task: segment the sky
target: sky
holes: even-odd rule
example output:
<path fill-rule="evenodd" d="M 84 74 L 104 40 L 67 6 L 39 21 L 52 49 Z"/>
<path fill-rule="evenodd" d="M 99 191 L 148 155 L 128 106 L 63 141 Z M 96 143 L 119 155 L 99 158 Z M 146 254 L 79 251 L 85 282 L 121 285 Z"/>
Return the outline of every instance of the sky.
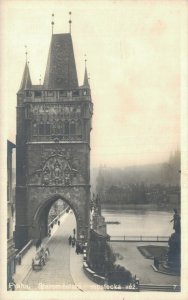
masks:
<path fill-rule="evenodd" d="M 1 93 L 1 106 L 3 103 L 3 113 L 1 117 L 9 139 L 15 143 L 16 127 L 16 94 L 20 85 L 25 63 L 25 45 L 27 45 L 31 79 L 33 84 L 39 84 L 40 74 L 43 82 L 51 36 L 51 13 L 55 14 L 54 33 L 65 33 L 69 31 L 69 11 L 72 11 L 72 36 L 79 83 L 82 84 L 84 75 L 84 55 L 87 54 L 87 67 L 90 78 L 92 100 L 94 104 L 93 127 L 91 134 L 91 167 L 97 167 L 103 165 L 114 167 L 125 167 L 131 165 L 158 163 L 168 160 L 170 153 L 180 148 L 181 78 L 182 80 L 181 65 L 184 58 L 182 50 L 182 33 L 185 29 L 182 23 L 182 17 L 186 10 L 186 1 L 164 1 L 157 0 L 143 1 L 33 1 L 6 0 L 1 2 L 1 78 L 3 89 Z"/>

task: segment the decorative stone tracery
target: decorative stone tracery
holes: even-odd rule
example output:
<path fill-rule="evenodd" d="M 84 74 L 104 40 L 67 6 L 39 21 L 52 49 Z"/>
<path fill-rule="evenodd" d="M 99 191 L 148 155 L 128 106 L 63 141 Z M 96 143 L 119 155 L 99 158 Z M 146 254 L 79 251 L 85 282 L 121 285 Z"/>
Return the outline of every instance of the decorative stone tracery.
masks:
<path fill-rule="evenodd" d="M 66 153 L 66 159 L 63 150 L 59 153 L 56 152 L 58 151 L 53 151 L 50 157 L 49 156 L 47 160 L 45 160 L 43 156 L 42 164 L 41 168 L 32 173 L 29 178 L 29 184 L 41 185 L 46 186 L 46 185 L 51 186 L 57 185 L 58 186 L 68 186 L 74 184 L 83 184 L 84 180 L 80 172 L 81 171 L 76 169 L 71 165 L 70 160 L 70 152 Z"/>

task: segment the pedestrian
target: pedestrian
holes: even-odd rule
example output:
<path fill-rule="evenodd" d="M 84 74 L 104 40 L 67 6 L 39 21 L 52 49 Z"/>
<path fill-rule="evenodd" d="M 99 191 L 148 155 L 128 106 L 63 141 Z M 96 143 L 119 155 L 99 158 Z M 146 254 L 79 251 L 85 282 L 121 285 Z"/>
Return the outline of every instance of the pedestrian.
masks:
<path fill-rule="evenodd" d="M 76 246 L 75 245 L 75 238 L 73 236 L 72 241 L 72 247 Z"/>
<path fill-rule="evenodd" d="M 76 243 L 76 248 L 75 253 L 76 251 L 77 255 L 80 253 L 80 247 L 79 243 Z"/>
<path fill-rule="evenodd" d="M 48 247 L 47 246 L 46 251 L 48 254 L 49 256 L 50 252 Z"/>
<path fill-rule="evenodd" d="M 48 235 L 50 238 L 51 234 L 51 229 L 49 229 Z"/>
<path fill-rule="evenodd" d="M 60 221 L 58 221 L 58 226 L 60 226 Z"/>
<path fill-rule="evenodd" d="M 69 243 L 70 246 L 72 242 L 72 236 L 70 235 L 68 239 Z"/>
<path fill-rule="evenodd" d="M 83 245 L 81 244 L 79 245 L 80 249 L 79 249 L 81 254 L 83 254 Z"/>
<path fill-rule="evenodd" d="M 74 237 L 76 232 L 75 228 L 74 227 L 73 231 Z"/>

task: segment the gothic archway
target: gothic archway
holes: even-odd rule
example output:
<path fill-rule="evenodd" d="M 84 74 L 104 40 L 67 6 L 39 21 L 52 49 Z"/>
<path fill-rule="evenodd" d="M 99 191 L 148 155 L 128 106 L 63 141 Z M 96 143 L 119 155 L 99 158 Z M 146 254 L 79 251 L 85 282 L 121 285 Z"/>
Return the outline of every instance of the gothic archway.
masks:
<path fill-rule="evenodd" d="M 83 219 L 81 211 L 79 211 L 79 209 L 74 206 L 72 202 L 60 194 L 54 194 L 43 201 L 35 211 L 33 216 L 33 220 L 30 234 L 33 236 L 33 240 L 35 241 L 39 239 L 39 238 L 42 239 L 48 235 L 48 218 L 49 212 L 53 204 L 59 199 L 66 203 L 70 207 L 74 214 L 76 222 L 76 239 L 79 241 L 84 242 L 87 236 L 88 232 L 86 232 L 86 229 L 84 225 L 85 224 L 85 220 Z"/>

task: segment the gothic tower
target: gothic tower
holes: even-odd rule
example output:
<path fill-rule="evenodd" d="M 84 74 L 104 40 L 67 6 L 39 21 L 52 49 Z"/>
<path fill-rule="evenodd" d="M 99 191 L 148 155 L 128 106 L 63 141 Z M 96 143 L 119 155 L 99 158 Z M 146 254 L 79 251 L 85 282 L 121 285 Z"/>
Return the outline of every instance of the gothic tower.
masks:
<path fill-rule="evenodd" d="M 20 88 L 17 94 L 17 131 L 16 146 L 17 150 L 16 165 L 17 172 L 16 177 L 16 247 L 19 249 L 32 239 L 36 240 L 47 235 L 48 227 L 47 225 L 48 213 L 51 207 L 56 200 L 61 199 L 68 203 L 74 212 L 77 224 L 77 239 L 84 242 L 88 239 L 89 225 L 90 191 L 90 141 L 91 121 L 93 108 L 90 91 L 87 73 L 87 69 L 85 69 L 84 81 L 82 86 L 78 85 L 77 74 L 72 41 L 71 34 L 67 33 L 65 34 L 52 34 L 45 76 L 43 85 L 32 85 L 28 63 L 26 63 Z"/>

